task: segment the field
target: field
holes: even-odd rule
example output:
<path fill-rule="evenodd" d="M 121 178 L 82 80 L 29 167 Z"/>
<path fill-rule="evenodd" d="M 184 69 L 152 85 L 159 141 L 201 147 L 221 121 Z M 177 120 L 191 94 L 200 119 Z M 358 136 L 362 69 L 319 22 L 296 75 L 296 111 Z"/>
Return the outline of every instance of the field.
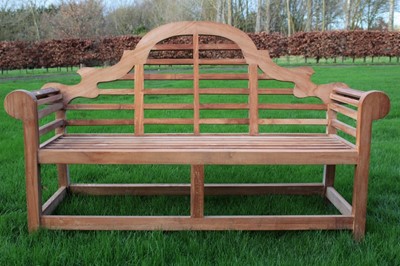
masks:
<path fill-rule="evenodd" d="M 366 239 L 360 243 L 354 242 L 349 231 L 319 231 L 247 232 L 226 231 L 222 232 L 149 232 L 55 231 L 41 230 L 33 234 L 27 233 L 22 130 L 21 123 L 11 118 L 0 107 L 0 159 L 1 163 L 0 178 L 0 265 L 85 265 L 89 264 L 198 265 L 262 265 L 267 264 L 292 265 L 400 265 L 400 259 L 400 102 L 400 65 L 379 65 L 335 66 L 328 64 L 313 67 L 316 73 L 312 78 L 315 83 L 345 82 L 353 88 L 364 90 L 376 89 L 385 91 L 391 99 L 391 112 L 386 118 L 374 123 L 370 173 Z M 77 196 L 68 199 L 55 212 L 67 214 L 139 214 L 154 215 L 171 214 L 188 215 L 190 206 L 189 197 L 102 197 Z M 260 196 L 224 197 L 206 197 L 206 214 L 321 214 L 335 212 L 334 208 L 326 204 L 320 197 L 286 196 Z M 149 165 L 145 166 L 75 166 L 70 167 L 72 182 L 114 182 L 149 183 L 166 182 L 173 183 L 189 182 L 189 166 L 176 165 L 168 166 Z M 206 182 L 320 182 L 322 175 L 322 166 L 206 166 Z M 0 76 L 0 98 L 2 103 L 7 93 L 15 89 L 34 90 L 51 81 L 69 84 L 78 83 L 79 77 L 68 72 L 46 71 L 33 73 L 29 72 L 11 71 Z M 338 166 L 337 189 L 351 202 L 353 168 Z M 57 184 L 55 168 L 51 165 L 42 168 L 43 190 L 43 201 L 55 191 Z M 153 126 L 152 131 L 164 130 Z M 208 131 L 219 131 L 215 127 Z M 189 114 L 176 114 L 183 117 Z M 101 114 L 94 113 L 95 118 Z M 242 131 L 238 128 L 232 130 Z"/>

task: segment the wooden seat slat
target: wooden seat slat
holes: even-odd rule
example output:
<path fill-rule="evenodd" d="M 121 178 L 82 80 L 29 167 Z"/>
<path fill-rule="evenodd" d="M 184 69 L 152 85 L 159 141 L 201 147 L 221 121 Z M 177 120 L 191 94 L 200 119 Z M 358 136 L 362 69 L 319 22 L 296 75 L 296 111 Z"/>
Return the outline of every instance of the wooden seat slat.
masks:
<path fill-rule="evenodd" d="M 111 149 L 175 149 L 206 149 L 210 148 L 223 150 L 228 149 L 237 149 L 237 153 L 242 149 L 252 149 L 263 150 L 276 149 L 297 150 L 295 149 L 307 150 L 311 149 L 318 150 L 320 149 L 345 150 L 353 149 L 345 143 L 340 141 L 334 137 L 317 138 L 311 134 L 309 136 L 300 138 L 294 141 L 291 137 L 283 138 L 278 138 L 266 136 L 259 136 L 250 138 L 243 140 L 240 136 L 227 138 L 222 136 L 220 137 L 200 137 L 196 138 L 181 136 L 169 137 L 163 136 L 148 138 L 150 137 L 138 137 L 132 136 L 121 139 L 117 139 L 113 137 L 107 137 L 99 138 L 87 136 L 85 137 L 71 137 L 65 136 L 57 139 L 47 145 L 44 149 Z"/>
<path fill-rule="evenodd" d="M 40 149 L 39 154 L 39 163 L 50 164 L 54 163 L 63 164 L 195 164 L 201 164 L 205 165 L 214 164 L 228 165 L 259 164 L 257 165 L 274 164 L 282 165 L 289 164 L 307 164 L 311 165 L 320 164 L 353 164 L 357 163 L 357 151 L 346 149 L 274 149 L 256 150 L 251 148 L 247 149 L 223 149 L 219 150 L 214 148 L 204 149 L 98 149 L 82 149 Z"/>

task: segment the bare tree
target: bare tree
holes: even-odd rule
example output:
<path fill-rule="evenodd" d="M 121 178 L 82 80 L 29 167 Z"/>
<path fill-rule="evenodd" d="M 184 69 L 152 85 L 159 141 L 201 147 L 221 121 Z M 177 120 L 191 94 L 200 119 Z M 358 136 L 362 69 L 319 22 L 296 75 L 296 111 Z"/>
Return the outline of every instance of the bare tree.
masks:
<path fill-rule="evenodd" d="M 265 0 L 265 19 L 264 17 L 265 25 L 265 31 L 268 33 L 270 33 L 270 29 L 271 13 L 271 0 Z"/>
<path fill-rule="evenodd" d="M 310 0 L 307 0 L 307 18 L 305 30 L 307 31 L 311 31 L 312 27 L 312 5 L 313 7 L 312 2 L 314 1 Z"/>
<path fill-rule="evenodd" d="M 322 17 L 321 15 L 322 19 L 322 31 L 325 31 L 326 23 L 326 0 L 322 0 Z"/>
<path fill-rule="evenodd" d="M 389 3 L 389 16 L 388 29 L 389 31 L 393 31 L 394 29 L 394 16 L 395 4 L 395 0 L 390 0 Z"/>
<path fill-rule="evenodd" d="M 51 22 L 53 27 L 53 33 L 55 37 L 60 38 L 94 38 L 102 35 L 104 30 L 103 4 L 101 0 L 82 0 L 78 1 L 72 0 L 61 1 L 60 9 L 56 16 L 54 16 Z"/>
<path fill-rule="evenodd" d="M 255 32 L 261 32 L 262 14 L 262 0 L 258 0 L 257 11 L 256 17 Z"/>
<path fill-rule="evenodd" d="M 217 1 L 216 4 L 216 22 L 222 23 L 223 21 L 224 13 L 223 15 L 224 3 L 226 1 L 222 0 L 215 0 Z"/>
<path fill-rule="evenodd" d="M 346 29 L 349 30 L 350 30 L 351 26 L 351 12 L 352 0 L 347 0 L 346 5 Z"/>
<path fill-rule="evenodd" d="M 227 24 L 232 25 L 232 12 L 233 10 L 232 7 L 233 9 L 232 4 L 232 0 L 227 0 Z"/>
<path fill-rule="evenodd" d="M 38 14 L 38 7 L 39 7 L 41 3 L 43 7 L 46 3 L 46 1 L 45 0 L 40 3 L 39 2 L 41 1 L 35 0 L 27 0 L 26 2 L 31 15 L 36 35 L 36 40 L 41 40 L 40 30 L 39 28 L 40 14 Z"/>
<path fill-rule="evenodd" d="M 291 19 L 290 4 L 290 0 L 287 0 L 286 3 L 287 20 L 287 32 L 288 36 L 291 36 Z"/>

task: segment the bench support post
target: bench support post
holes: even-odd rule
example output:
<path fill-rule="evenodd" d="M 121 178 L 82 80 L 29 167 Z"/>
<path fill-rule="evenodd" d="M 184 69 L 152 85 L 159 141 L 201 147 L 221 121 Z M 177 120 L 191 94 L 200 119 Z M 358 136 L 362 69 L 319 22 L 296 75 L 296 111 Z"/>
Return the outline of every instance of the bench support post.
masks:
<path fill-rule="evenodd" d="M 353 231 L 354 239 L 358 241 L 362 240 L 364 238 L 366 225 L 367 198 L 368 186 L 368 176 L 369 168 L 367 163 L 363 165 L 358 165 L 355 167 L 354 188 L 353 193 L 352 210 L 352 214 L 354 217 Z"/>
<path fill-rule="evenodd" d="M 23 120 L 24 131 L 25 165 L 26 187 L 27 214 L 28 218 L 28 228 L 29 232 L 36 231 L 40 226 L 40 222 L 42 211 L 41 179 L 40 178 L 40 166 L 38 160 L 39 138 L 39 133 L 37 125 L 38 123 L 38 118 L 36 114 L 37 105 L 33 100 L 25 103 L 26 105 L 20 108 L 31 109 L 32 115 Z"/>
<path fill-rule="evenodd" d="M 191 200 L 191 217 L 194 218 L 203 218 L 204 216 L 204 165 L 191 165 L 191 188 L 190 192 Z"/>
<path fill-rule="evenodd" d="M 324 196 L 326 195 L 326 191 L 328 187 L 333 187 L 334 185 L 335 177 L 336 165 L 324 165 L 324 173 L 323 178 L 324 192 L 323 190 Z"/>
<path fill-rule="evenodd" d="M 57 164 L 58 178 L 58 187 L 60 188 L 64 187 L 68 188 L 70 184 L 69 173 L 69 168 L 67 164 Z M 65 110 L 61 110 L 56 112 L 56 119 L 61 119 L 65 120 L 67 119 Z M 63 134 L 67 133 L 67 131 L 65 127 L 60 127 L 55 130 L 55 134 Z"/>
<path fill-rule="evenodd" d="M 67 187 L 68 188 L 70 184 L 69 171 L 68 165 L 66 164 L 57 164 L 58 178 L 58 186 L 59 188 L 63 187 Z"/>
<path fill-rule="evenodd" d="M 26 132 L 30 130 L 25 129 L 25 160 L 26 190 L 27 211 L 28 221 L 28 228 L 29 232 L 36 231 L 40 226 L 40 218 L 42 210 L 41 187 L 40 171 L 40 167 L 38 163 L 36 152 L 38 150 L 32 150 L 32 144 L 28 144 L 29 141 L 27 137 L 30 133 Z"/>

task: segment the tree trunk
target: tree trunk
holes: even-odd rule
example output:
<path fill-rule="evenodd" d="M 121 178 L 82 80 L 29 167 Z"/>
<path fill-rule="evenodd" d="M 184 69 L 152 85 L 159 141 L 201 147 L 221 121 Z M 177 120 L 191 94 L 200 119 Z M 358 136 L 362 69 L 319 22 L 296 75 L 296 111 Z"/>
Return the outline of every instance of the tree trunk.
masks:
<path fill-rule="evenodd" d="M 28 3 L 34 26 L 36 35 L 36 40 L 39 41 L 41 40 L 40 32 L 38 23 L 37 12 L 36 14 L 37 10 L 36 3 L 31 1 L 28 2 Z"/>
<path fill-rule="evenodd" d="M 347 0 L 346 9 L 347 9 L 346 12 L 346 29 L 349 30 L 350 30 L 351 26 L 351 0 Z"/>
<path fill-rule="evenodd" d="M 227 2 L 228 7 L 226 8 L 228 8 L 227 15 L 227 23 L 230 25 L 232 25 L 232 0 L 228 0 L 228 4 Z"/>
<path fill-rule="evenodd" d="M 326 0 L 322 0 L 322 31 L 325 31 L 326 23 Z"/>
<path fill-rule="evenodd" d="M 389 31 L 393 31 L 394 29 L 394 12 L 395 0 L 390 0 L 389 7 L 389 18 L 388 29 Z"/>
<path fill-rule="evenodd" d="M 312 0 L 307 0 L 307 18 L 305 31 L 310 32 L 312 29 Z"/>
<path fill-rule="evenodd" d="M 222 15 L 223 0 L 217 0 L 216 13 L 216 22 L 222 23 L 222 19 L 223 13 Z"/>
<path fill-rule="evenodd" d="M 261 32 L 261 19 L 262 13 L 261 15 L 262 7 L 262 0 L 258 0 L 258 4 L 257 9 L 256 19 L 255 32 L 257 33 Z"/>
<path fill-rule="evenodd" d="M 287 19 L 287 25 L 288 35 L 290 38 L 291 34 L 291 17 L 290 8 L 289 3 L 290 5 L 290 0 L 287 0 L 286 3 Z"/>
<path fill-rule="evenodd" d="M 270 29 L 271 13 L 271 0 L 266 0 L 265 11 L 266 9 L 265 18 L 265 31 L 268 33 L 270 33 Z"/>

